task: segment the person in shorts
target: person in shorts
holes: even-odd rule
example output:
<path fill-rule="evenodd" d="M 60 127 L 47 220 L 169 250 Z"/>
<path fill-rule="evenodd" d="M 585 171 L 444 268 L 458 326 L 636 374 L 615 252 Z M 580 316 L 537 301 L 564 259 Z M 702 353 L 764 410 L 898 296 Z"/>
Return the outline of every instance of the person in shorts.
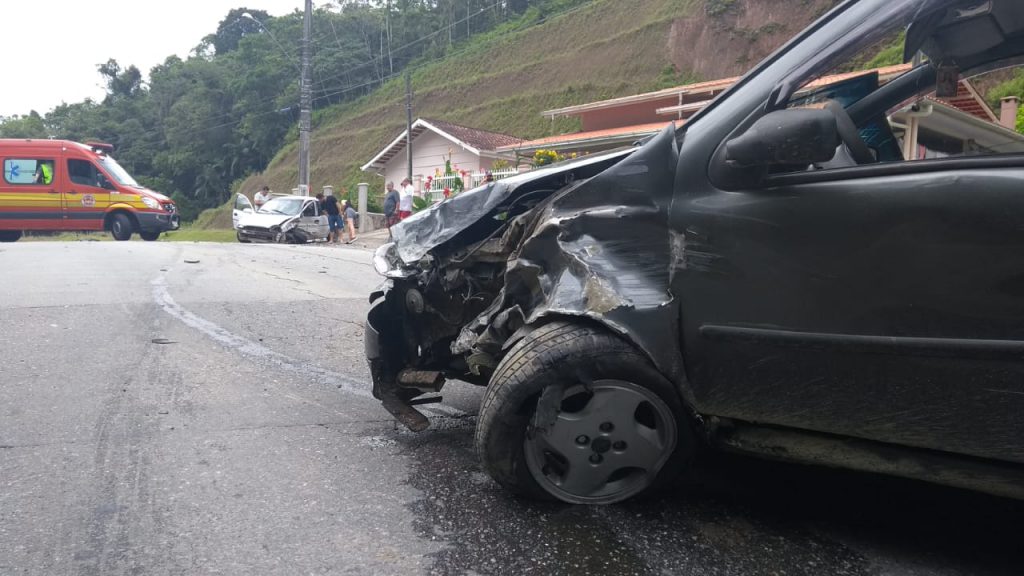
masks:
<path fill-rule="evenodd" d="M 327 238 L 328 242 L 340 243 L 342 232 L 344 226 L 338 201 L 334 195 L 329 195 L 324 198 L 322 204 L 323 210 L 327 215 L 329 227 L 329 232 Z"/>
<path fill-rule="evenodd" d="M 349 238 L 346 243 L 350 244 L 357 239 L 356 232 L 356 227 L 358 224 L 358 215 L 356 211 L 346 199 L 343 206 L 345 220 Z"/>

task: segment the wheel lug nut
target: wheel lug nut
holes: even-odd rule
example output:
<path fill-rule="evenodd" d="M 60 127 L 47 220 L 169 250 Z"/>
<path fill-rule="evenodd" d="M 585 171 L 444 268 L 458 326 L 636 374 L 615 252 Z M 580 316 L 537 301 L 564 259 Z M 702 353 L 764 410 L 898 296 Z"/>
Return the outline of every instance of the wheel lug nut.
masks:
<path fill-rule="evenodd" d="M 612 444 L 613 449 L 617 451 L 621 451 L 625 450 L 627 446 L 626 442 L 622 441 L 617 441 Z"/>
<path fill-rule="evenodd" d="M 589 461 L 594 464 L 600 464 L 603 460 L 603 458 L 601 454 L 595 454 L 597 453 L 593 454 L 589 457 Z"/>
<path fill-rule="evenodd" d="M 610 422 L 605 422 L 599 425 L 599 427 L 602 432 L 610 432 L 614 429 L 614 425 Z"/>
<path fill-rule="evenodd" d="M 581 435 L 576 438 L 576 443 L 580 445 L 586 445 L 589 441 L 589 437 L 585 435 Z"/>

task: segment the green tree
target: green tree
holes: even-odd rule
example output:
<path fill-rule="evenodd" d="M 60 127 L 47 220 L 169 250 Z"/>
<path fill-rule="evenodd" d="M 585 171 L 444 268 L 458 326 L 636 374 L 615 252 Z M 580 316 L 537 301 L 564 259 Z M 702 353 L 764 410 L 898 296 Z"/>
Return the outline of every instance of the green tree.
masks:
<path fill-rule="evenodd" d="M 270 15 L 262 10 L 243 8 L 237 8 L 229 11 L 226 17 L 220 21 L 216 32 L 204 38 L 201 45 L 211 47 L 214 55 L 223 55 L 237 49 L 242 38 L 254 34 L 258 34 L 263 31 L 260 22 L 265 22 L 271 19 Z M 243 14 L 247 14 L 253 18 L 244 17 Z"/>
<path fill-rule="evenodd" d="M 16 138 L 20 139 L 31 138 L 47 138 L 49 134 L 43 118 L 34 110 L 27 115 L 23 116 L 14 116 L 7 118 L 0 117 L 0 138 Z"/>

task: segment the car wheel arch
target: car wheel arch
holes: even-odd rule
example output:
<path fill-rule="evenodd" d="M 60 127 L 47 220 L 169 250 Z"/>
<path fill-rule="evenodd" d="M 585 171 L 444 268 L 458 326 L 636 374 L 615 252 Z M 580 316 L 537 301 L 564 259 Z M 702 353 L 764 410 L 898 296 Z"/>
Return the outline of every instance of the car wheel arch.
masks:
<path fill-rule="evenodd" d="M 112 221 L 117 214 L 122 214 L 126 215 L 132 224 L 133 228 L 137 230 L 139 228 L 139 224 L 136 215 L 130 210 L 122 208 L 117 208 L 110 211 L 104 216 L 103 231 L 110 231 Z"/>
<path fill-rule="evenodd" d="M 623 340 L 646 359 L 652 367 L 671 383 L 683 406 L 694 422 L 702 423 L 703 419 L 696 409 L 694 393 L 686 374 L 681 355 L 675 360 L 678 370 L 668 370 L 664 367 L 669 363 L 658 359 L 648 350 L 626 329 L 605 317 L 559 311 L 540 314 L 534 321 L 526 323 L 512 334 L 502 346 L 500 362 L 512 349 L 516 344 L 541 327 L 556 322 L 564 322 L 585 325 L 605 331 Z"/>

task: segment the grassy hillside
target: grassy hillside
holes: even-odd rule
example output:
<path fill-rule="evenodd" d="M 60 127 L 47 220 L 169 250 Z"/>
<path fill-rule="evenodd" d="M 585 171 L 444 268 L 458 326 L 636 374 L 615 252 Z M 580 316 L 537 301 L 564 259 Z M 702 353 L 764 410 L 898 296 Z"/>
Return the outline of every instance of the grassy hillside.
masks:
<path fill-rule="evenodd" d="M 431 117 L 530 139 L 579 130 L 578 119 L 548 120 L 539 114 L 543 110 L 642 92 L 692 81 L 721 77 L 735 72 L 743 59 L 757 60 L 793 33 L 790 29 L 819 14 L 833 0 L 727 0 L 597 0 L 541 20 L 536 13 L 458 46 L 443 60 L 421 64 L 413 70 L 414 117 Z M 399 77 L 362 99 L 315 113 L 311 144 L 311 184 L 316 191 L 327 183 L 346 190 L 354 200 L 356 182 L 369 182 L 377 203 L 384 186 L 381 178 L 358 169 L 405 128 L 404 81 Z M 250 193 L 267 183 L 277 191 L 289 191 L 297 180 L 297 144 L 295 140 L 276 155 L 265 172 L 240 181 L 238 190 Z M 206 226 L 219 226 L 230 220 L 224 207 L 201 218 Z M 759 31 L 769 27 L 772 33 L 752 35 L 745 27 L 754 25 L 746 21 L 755 19 Z M 724 47 L 732 51 L 728 62 L 715 58 Z M 785 26 L 769 26 L 774 21 L 786 22 Z"/>
<path fill-rule="evenodd" d="M 701 0 L 597 0 L 537 24 L 526 20 L 475 38 L 443 60 L 420 65 L 413 71 L 414 117 L 431 117 L 529 138 L 573 131 L 580 127 L 574 118 L 552 122 L 540 116 L 542 110 L 655 89 L 670 61 L 666 52 L 666 41 L 672 22 L 702 6 Z M 357 182 L 368 181 L 376 193 L 384 188 L 380 178 L 358 168 L 405 128 L 404 81 L 397 78 L 361 100 L 316 113 L 311 141 L 311 184 L 318 190 L 327 183 L 353 192 Z M 241 181 L 239 190 L 250 193 L 266 182 L 278 191 L 289 190 L 297 179 L 297 142 L 283 148 L 263 173 Z M 225 218 L 207 215 L 202 218 L 211 225 L 222 225 Z"/>

